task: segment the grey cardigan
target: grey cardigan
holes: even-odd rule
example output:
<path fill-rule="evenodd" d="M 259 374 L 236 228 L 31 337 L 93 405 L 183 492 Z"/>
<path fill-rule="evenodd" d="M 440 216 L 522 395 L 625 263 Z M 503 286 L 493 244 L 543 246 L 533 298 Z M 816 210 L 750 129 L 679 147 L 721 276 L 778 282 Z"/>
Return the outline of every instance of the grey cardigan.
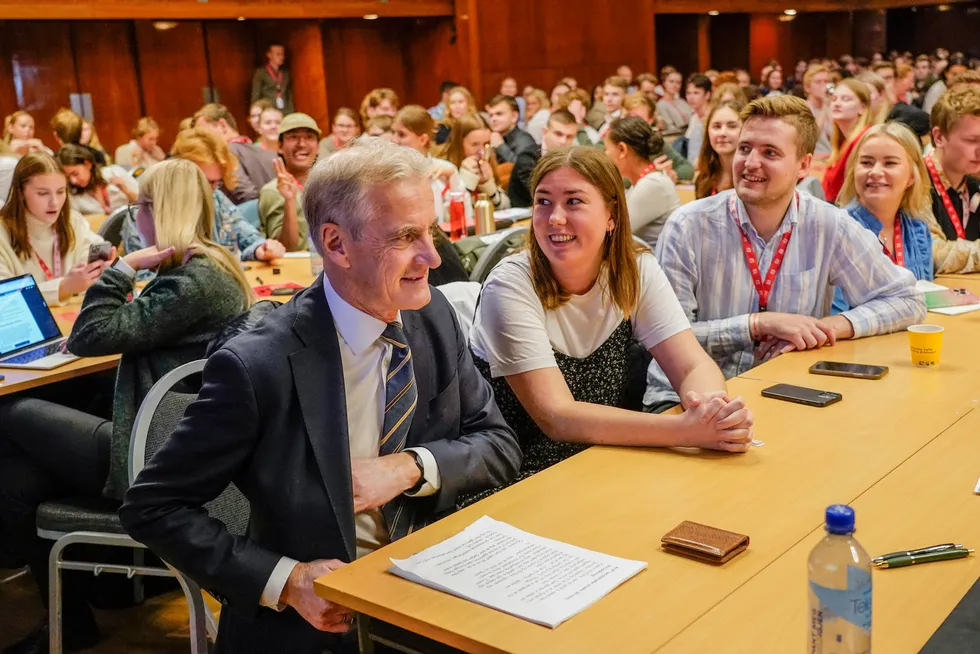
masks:
<path fill-rule="evenodd" d="M 127 299 L 134 288 L 134 281 L 116 269 L 106 269 L 96 283 L 88 289 L 79 315 L 73 327 L 67 346 L 72 353 L 82 356 L 98 356 L 121 354 L 115 386 L 110 466 L 104 496 L 121 500 L 128 487 L 128 459 L 130 436 L 140 404 L 155 382 L 172 369 L 190 361 L 204 357 L 208 343 L 228 321 L 240 314 L 247 308 L 247 301 L 235 280 L 205 256 L 199 255 L 191 258 L 186 264 L 160 272 L 133 301 Z"/>

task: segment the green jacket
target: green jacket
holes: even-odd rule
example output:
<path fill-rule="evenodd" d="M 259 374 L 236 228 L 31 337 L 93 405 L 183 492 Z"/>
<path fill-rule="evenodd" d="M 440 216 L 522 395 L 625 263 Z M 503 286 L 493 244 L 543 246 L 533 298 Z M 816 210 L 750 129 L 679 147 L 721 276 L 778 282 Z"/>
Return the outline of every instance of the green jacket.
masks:
<path fill-rule="evenodd" d="M 260 229 L 269 239 L 279 239 L 282 231 L 285 213 L 285 199 L 278 189 L 277 180 L 273 179 L 260 189 L 258 206 L 260 225 Z M 299 191 L 297 195 L 297 223 L 299 244 L 295 251 L 308 251 L 308 224 L 305 218 L 303 206 L 303 192 Z"/>
<path fill-rule="evenodd" d="M 123 273 L 111 268 L 105 270 L 97 282 L 89 288 L 67 344 L 69 352 L 82 356 L 100 356 L 121 354 L 115 385 L 110 466 L 104 495 L 121 500 L 128 487 L 128 463 L 130 436 L 140 404 L 153 385 L 166 373 L 185 363 L 204 357 L 207 345 L 227 322 L 245 311 L 248 303 L 236 281 L 207 257 L 199 255 L 191 258 L 186 264 L 160 272 L 131 302 L 127 298 L 134 291 L 134 281 Z"/>

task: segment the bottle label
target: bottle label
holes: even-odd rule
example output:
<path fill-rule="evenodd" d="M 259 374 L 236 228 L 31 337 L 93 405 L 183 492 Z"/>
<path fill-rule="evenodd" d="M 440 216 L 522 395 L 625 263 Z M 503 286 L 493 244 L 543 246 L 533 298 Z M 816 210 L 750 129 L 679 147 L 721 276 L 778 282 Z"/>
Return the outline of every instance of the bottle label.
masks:
<path fill-rule="evenodd" d="M 848 582 L 845 590 L 824 587 L 811 581 L 810 586 L 822 605 L 823 616 L 824 620 L 835 616 L 855 625 L 870 633 L 872 617 L 872 580 L 870 571 L 853 566 L 848 566 L 847 573 Z"/>

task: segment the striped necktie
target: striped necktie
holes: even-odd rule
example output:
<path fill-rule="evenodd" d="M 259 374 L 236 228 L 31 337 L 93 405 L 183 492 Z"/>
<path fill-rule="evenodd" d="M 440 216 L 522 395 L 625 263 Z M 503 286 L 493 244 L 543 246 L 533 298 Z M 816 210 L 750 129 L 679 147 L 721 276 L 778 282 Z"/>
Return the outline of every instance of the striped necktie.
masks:
<path fill-rule="evenodd" d="M 379 446 L 379 456 L 395 454 L 403 450 L 410 429 L 418 398 L 411 352 L 408 341 L 400 323 L 394 322 L 388 324 L 380 339 L 392 345 L 391 357 L 386 377 L 386 401 L 382 431 Z M 392 541 L 407 535 L 413 528 L 413 508 L 409 500 L 404 495 L 399 495 L 380 508 L 385 521 Z"/>

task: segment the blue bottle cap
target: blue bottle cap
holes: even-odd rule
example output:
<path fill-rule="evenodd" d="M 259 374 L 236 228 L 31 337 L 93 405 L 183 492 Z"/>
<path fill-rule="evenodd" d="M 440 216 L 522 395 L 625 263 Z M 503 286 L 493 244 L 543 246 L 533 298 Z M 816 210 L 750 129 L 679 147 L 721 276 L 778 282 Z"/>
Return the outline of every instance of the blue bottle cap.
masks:
<path fill-rule="evenodd" d="M 855 513 L 853 509 L 846 505 L 837 504 L 827 507 L 825 515 L 826 529 L 829 533 L 833 534 L 846 535 L 854 532 L 855 517 Z"/>

